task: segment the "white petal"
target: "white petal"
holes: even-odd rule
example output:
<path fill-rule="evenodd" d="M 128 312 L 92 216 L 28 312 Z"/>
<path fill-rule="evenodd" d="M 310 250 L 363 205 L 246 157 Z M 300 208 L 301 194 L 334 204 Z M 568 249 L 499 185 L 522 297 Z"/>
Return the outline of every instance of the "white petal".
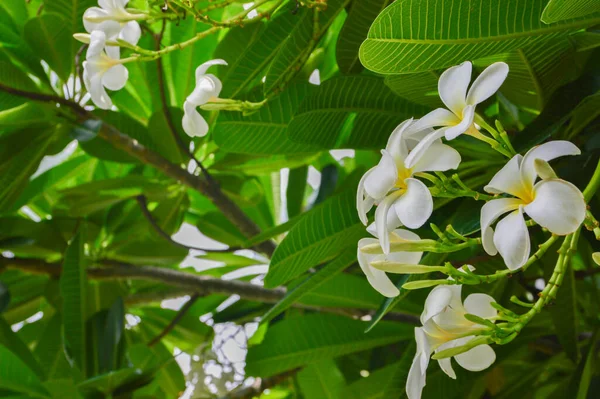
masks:
<path fill-rule="evenodd" d="M 405 136 L 411 136 L 416 135 L 423 131 L 435 127 L 457 125 L 461 120 L 453 113 L 443 108 L 437 108 L 419 119 L 413 122 L 407 130 Z"/>
<path fill-rule="evenodd" d="M 413 120 L 412 118 L 403 122 L 396 127 L 390 136 L 386 145 L 386 149 L 394 159 L 397 163 L 401 163 L 406 157 L 408 152 L 405 141 L 404 134 L 405 131 L 411 124 Z"/>
<path fill-rule="evenodd" d="M 111 90 L 118 90 L 122 89 L 125 85 L 127 81 L 128 77 L 128 71 L 126 67 L 121 64 L 117 64 L 104 73 L 102 80 L 103 85 L 107 88 Z"/>
<path fill-rule="evenodd" d="M 494 245 L 493 236 L 494 236 L 494 232 L 491 226 L 499 217 L 506 213 L 519 207 L 523 203 L 521 200 L 514 198 L 504 198 L 500 199 L 492 200 L 482 206 L 480 217 L 480 222 L 482 237 L 482 244 L 485 251 L 490 255 L 496 255 L 498 251 Z"/>
<path fill-rule="evenodd" d="M 139 23 L 135 21 L 128 21 L 124 26 L 121 31 L 120 36 L 122 39 L 133 45 L 137 44 L 141 36 L 141 29 Z"/>
<path fill-rule="evenodd" d="M 419 228 L 428 220 L 432 213 L 433 209 L 433 199 L 429 190 L 425 184 L 418 180 L 413 178 L 409 178 L 404 181 L 407 185 L 406 191 L 399 199 L 394 202 L 394 209 L 400 221 L 403 225 L 413 229 Z"/>
<path fill-rule="evenodd" d="M 456 375 L 452 367 L 451 362 L 451 358 L 438 359 L 439 365 L 443 372 L 453 379 L 456 379 Z M 436 353 L 443 350 L 453 348 L 455 345 L 455 341 L 450 341 L 441 345 L 436 349 Z"/>
<path fill-rule="evenodd" d="M 90 35 L 90 42 L 87 51 L 86 55 L 86 59 L 90 60 L 96 57 L 99 57 L 104 49 L 106 40 L 106 34 L 102 31 L 93 31 Z"/>
<path fill-rule="evenodd" d="M 467 370 L 475 372 L 484 370 L 491 366 L 496 359 L 495 353 L 491 346 L 484 344 L 485 345 L 480 345 L 454 357 L 459 365 Z"/>
<path fill-rule="evenodd" d="M 488 185 L 484 186 L 484 190 L 489 193 L 496 194 L 507 193 L 517 197 L 521 197 L 529 191 L 524 188 L 521 178 L 520 171 L 520 165 L 523 157 L 521 155 L 517 154 L 501 169 L 496 173 Z"/>
<path fill-rule="evenodd" d="M 534 201 L 524 207 L 525 212 L 537 223 L 551 232 L 560 235 L 565 235 L 574 232 L 581 224 L 585 218 L 586 210 L 586 205 L 582 194 L 577 187 L 566 181 L 559 179 L 551 179 L 541 181 L 534 186 Z"/>
<path fill-rule="evenodd" d="M 365 197 L 364 183 L 366 179 L 375 169 L 375 167 L 368 170 L 362 177 L 358 185 L 356 203 L 357 211 L 360 219 L 362 223 L 366 226 L 368 223 L 367 214 L 372 207 L 374 203 L 374 199 L 369 196 Z"/>
<path fill-rule="evenodd" d="M 382 156 L 379 163 L 364 181 L 364 188 L 367 194 L 377 200 L 383 198 L 395 185 L 398 178 L 398 170 L 395 162 L 393 158 L 386 150 L 381 150 Z"/>
<path fill-rule="evenodd" d="M 408 264 L 418 264 L 421 259 L 423 252 L 406 252 L 400 251 L 398 252 L 393 252 L 386 256 L 386 260 Z M 403 241 L 407 240 L 412 241 L 420 240 L 420 237 L 416 234 L 410 231 L 403 229 L 396 229 L 391 233 L 390 238 L 391 242 Z"/>
<path fill-rule="evenodd" d="M 522 205 L 518 210 L 514 211 L 504 218 L 498 223 L 494 234 L 493 241 L 508 268 L 512 270 L 519 269 L 528 260 L 530 253 L 530 239 L 523 215 Z"/>
<path fill-rule="evenodd" d="M 405 161 L 405 167 L 409 168 L 413 168 L 419 161 L 432 144 L 441 138 L 444 137 L 446 128 L 442 128 L 431 133 L 421 140 L 409 154 Z"/>
<path fill-rule="evenodd" d="M 118 60 L 120 57 L 120 47 L 118 46 L 109 46 L 107 45 L 104 49 L 106 53 L 108 56 L 109 57 L 115 60 Z"/>
<path fill-rule="evenodd" d="M 535 159 L 541 159 L 548 162 L 549 161 L 562 156 L 571 155 L 578 155 L 582 152 L 571 142 L 558 140 L 559 141 L 551 141 L 535 147 L 528 151 L 521 162 L 521 174 L 523 182 L 526 187 L 532 187 L 537 176 L 534 165 Z"/>
<path fill-rule="evenodd" d="M 358 247 L 357 258 L 360 266 L 367 278 L 367 279 L 373 288 L 386 297 L 394 297 L 399 295 L 399 291 L 398 289 L 384 272 L 371 267 L 369 263 L 379 256 L 369 255 L 362 252 L 361 249 L 363 246 L 377 243 L 378 239 L 364 238 L 359 240 Z"/>
<path fill-rule="evenodd" d="M 105 17 L 108 15 L 107 11 L 97 7 L 91 7 L 86 9 L 83 15 L 83 24 L 85 29 L 89 34 L 95 30 L 102 30 L 98 29 L 99 23 L 97 22 L 92 22 L 88 19 L 93 18 L 100 18 Z"/>
<path fill-rule="evenodd" d="M 413 173 L 432 171 L 446 171 L 452 169 L 456 169 L 460 163 L 461 159 L 460 153 L 450 146 L 435 141 L 422 156 L 413 168 Z"/>
<path fill-rule="evenodd" d="M 195 72 L 196 81 L 198 84 L 198 81 L 202 79 L 206 72 L 211 66 L 218 65 L 228 65 L 226 61 L 222 59 L 213 59 L 215 60 L 210 60 L 198 66 Z"/>
<path fill-rule="evenodd" d="M 198 80 L 194 89 L 190 95 L 185 100 L 197 106 L 205 104 L 213 97 L 218 97 L 221 89 L 221 82 L 214 75 L 208 74 L 209 75 L 204 75 L 202 79 Z"/>
<path fill-rule="evenodd" d="M 469 129 L 473 123 L 475 112 L 475 106 L 471 105 L 467 105 L 463 110 L 462 119 L 459 124 L 449 127 L 445 130 L 445 136 L 447 140 L 452 140 L 465 132 Z"/>
<path fill-rule="evenodd" d="M 87 76 L 84 80 L 85 85 L 90 95 L 92 100 L 97 107 L 103 109 L 110 109 L 112 106 L 112 102 L 105 89 L 102 83 L 102 74 L 96 74 L 87 78 Z"/>
<path fill-rule="evenodd" d="M 467 313 L 475 315 L 485 319 L 489 319 L 497 316 L 497 310 L 489 304 L 493 302 L 496 302 L 494 298 L 486 294 L 478 293 L 468 295 L 464 302 L 464 307 Z"/>
<path fill-rule="evenodd" d="M 390 237 L 389 233 L 391 230 L 388 224 L 388 213 L 395 212 L 390 208 L 394 202 L 403 192 L 396 191 L 384 198 L 377 207 L 375 215 L 375 221 L 377 232 L 383 252 L 386 254 L 390 254 Z"/>
<path fill-rule="evenodd" d="M 457 115 L 461 115 L 462 111 L 466 104 L 465 99 L 466 99 L 467 89 L 471 79 L 472 65 L 471 63 L 467 61 L 457 66 L 452 67 L 443 72 L 438 81 L 438 91 L 441 99 L 447 107 Z"/>
<path fill-rule="evenodd" d="M 196 136 L 201 137 L 206 135 L 208 131 L 208 124 L 196 109 L 194 105 L 186 101 L 184 104 L 184 116 L 182 121 L 183 129 L 191 138 Z"/>
<path fill-rule="evenodd" d="M 477 78 L 473 83 L 468 92 L 466 100 L 466 103 L 470 105 L 476 105 L 484 101 L 493 95 L 500 88 L 507 76 L 509 71 L 509 68 L 507 64 L 503 62 L 496 62 L 485 69 Z"/>
<path fill-rule="evenodd" d="M 446 308 L 451 302 L 453 294 L 451 290 L 446 287 L 442 286 L 436 286 L 429 294 L 426 300 L 424 305 L 424 309 L 420 317 L 420 322 L 424 325 L 431 319 L 445 310 Z"/>
<path fill-rule="evenodd" d="M 415 338 L 417 342 L 417 351 L 407 377 L 406 387 L 406 391 L 408 399 L 421 399 L 422 391 L 426 383 L 426 370 L 428 366 L 428 361 L 429 357 L 428 353 L 423 350 L 426 349 L 421 347 L 420 342 L 426 342 L 426 338 L 424 332 L 419 328 L 415 328 Z"/>

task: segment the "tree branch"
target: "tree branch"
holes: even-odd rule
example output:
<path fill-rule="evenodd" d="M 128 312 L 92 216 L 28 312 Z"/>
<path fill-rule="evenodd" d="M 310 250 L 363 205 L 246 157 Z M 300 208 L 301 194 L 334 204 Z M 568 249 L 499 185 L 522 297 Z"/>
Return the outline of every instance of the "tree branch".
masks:
<path fill-rule="evenodd" d="M 158 343 L 163 338 L 170 333 L 177 324 L 194 304 L 200 296 L 199 294 L 193 294 L 190 298 L 179 310 L 175 316 L 167 326 L 153 339 L 148 343 L 148 347 L 151 347 Z"/>
<path fill-rule="evenodd" d="M 148 300 L 155 301 L 170 298 L 197 294 L 202 296 L 213 294 L 237 295 L 242 299 L 264 303 L 277 303 L 286 295 L 287 291 L 284 287 L 269 289 L 253 284 L 237 280 L 228 280 L 193 274 L 171 269 L 148 266 L 137 266 L 130 264 L 108 260 L 96 262 L 102 267 L 91 267 L 86 270 L 89 279 L 98 280 L 138 279 L 159 282 L 180 289 L 165 292 L 148 294 L 139 294 L 125 301 L 130 304 L 137 304 Z M 62 271 L 61 265 L 57 263 L 48 263 L 42 260 L 15 258 L 5 258 L 0 256 L 0 269 L 5 268 L 17 269 L 35 274 L 44 274 L 59 278 Z M 372 314 L 372 310 L 346 308 L 320 307 L 296 303 L 293 307 L 354 317 L 360 317 Z M 419 325 L 419 318 L 413 315 L 395 312 L 389 312 L 383 319 Z"/>
<path fill-rule="evenodd" d="M 222 192 L 219 186 L 189 173 L 177 165 L 173 164 L 163 157 L 144 146 L 134 139 L 122 133 L 111 125 L 103 121 L 98 136 L 108 142 L 114 147 L 125 152 L 146 164 L 150 164 L 170 177 L 201 193 L 209 199 L 246 237 L 250 238 L 260 233 L 260 228 L 228 197 Z M 85 119 L 98 119 L 97 117 L 76 103 L 58 96 L 40 93 L 29 92 L 13 88 L 0 84 L 0 90 L 15 95 L 43 102 L 51 102 L 66 106 L 74 111 L 79 116 Z M 275 245 L 271 240 L 257 245 L 257 248 L 270 256 L 275 251 Z"/>

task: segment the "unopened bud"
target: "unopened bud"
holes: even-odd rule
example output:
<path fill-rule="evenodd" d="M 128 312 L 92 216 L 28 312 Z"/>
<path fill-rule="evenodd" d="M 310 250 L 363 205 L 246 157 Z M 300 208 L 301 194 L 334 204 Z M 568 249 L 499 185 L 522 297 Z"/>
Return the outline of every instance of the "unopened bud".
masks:
<path fill-rule="evenodd" d="M 77 34 L 73 34 L 74 39 L 75 39 L 80 42 L 87 44 L 91 43 L 90 42 L 90 35 L 86 33 L 75 33 Z"/>

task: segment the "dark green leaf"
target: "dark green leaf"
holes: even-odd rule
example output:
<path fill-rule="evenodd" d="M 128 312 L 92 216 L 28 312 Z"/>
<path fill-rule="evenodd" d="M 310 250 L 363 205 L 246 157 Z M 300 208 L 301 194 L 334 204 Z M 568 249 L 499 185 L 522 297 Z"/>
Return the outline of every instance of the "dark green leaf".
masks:
<path fill-rule="evenodd" d="M 64 12 L 58 14 L 45 14 L 29 20 L 26 24 L 24 30 L 24 36 L 29 45 L 39 57 L 46 61 L 52 70 L 65 82 L 68 80 L 74 65 L 74 40 L 68 26 L 67 21 L 63 18 Z"/>
<path fill-rule="evenodd" d="M 45 369 L 46 365 L 44 363 L 44 369 L 41 368 L 38 362 L 27 345 L 16 333 L 12 331 L 11 327 L 4 318 L 0 315 L 0 344 L 10 349 L 13 354 L 19 357 L 20 360 L 33 372 L 39 377 L 43 378 L 47 370 Z M 2 363 L 2 359 L 0 359 L 0 364 Z"/>
<path fill-rule="evenodd" d="M 1 313 L 7 308 L 10 303 L 10 293 L 7 287 L 0 280 L 0 313 Z"/>
<path fill-rule="evenodd" d="M 119 297 L 114 303 L 107 314 L 104 332 L 99 345 L 99 362 L 100 370 L 103 371 L 115 370 L 117 353 L 120 342 L 124 333 L 125 323 L 125 312 L 123 300 Z"/>
<path fill-rule="evenodd" d="M 26 366 L 17 356 L 4 346 L 0 344 L 0 388 L 8 389 L 17 393 L 25 394 L 33 398 L 49 398 L 49 394 L 33 371 Z"/>
<path fill-rule="evenodd" d="M 292 218 L 301 213 L 304 200 L 304 196 L 307 183 L 308 167 L 306 166 L 290 169 L 286 193 L 288 218 Z"/>

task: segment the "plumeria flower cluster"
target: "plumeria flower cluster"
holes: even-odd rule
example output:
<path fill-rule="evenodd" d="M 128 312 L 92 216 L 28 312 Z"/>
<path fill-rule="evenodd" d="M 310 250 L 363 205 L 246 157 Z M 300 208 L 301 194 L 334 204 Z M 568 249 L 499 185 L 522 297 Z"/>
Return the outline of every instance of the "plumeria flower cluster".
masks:
<path fill-rule="evenodd" d="M 128 77 L 128 72 L 120 59 L 120 47 L 107 45 L 109 41 L 113 42 L 119 39 L 125 41 L 135 46 L 141 37 L 141 29 L 137 20 L 146 16 L 127 11 L 125 7 L 129 0 L 98 0 L 99 7 L 91 7 L 84 12 L 83 19 L 84 26 L 89 36 L 78 35 L 77 38 L 89 42 L 89 46 L 83 66 L 83 80 L 94 104 L 101 109 L 110 109 L 113 104 L 111 99 L 106 92 L 106 88 L 114 91 L 122 89 L 126 84 Z"/>
<path fill-rule="evenodd" d="M 419 119 L 410 119 L 403 122 L 392 132 L 378 164 L 364 174 L 358 185 L 356 205 L 359 218 L 373 237 L 359 240 L 357 257 L 360 266 L 372 287 L 386 297 L 398 296 L 400 291 L 386 273 L 416 274 L 439 272 L 455 277 L 448 280 L 425 280 L 406 283 L 403 287 L 410 289 L 435 286 L 427 298 L 421 320 L 423 326 L 415 329 L 417 352 L 407 380 L 407 394 L 410 399 L 420 398 L 425 382 L 426 368 L 433 353 L 456 348 L 454 359 L 466 370 L 479 371 L 491 366 L 495 359 L 494 351 L 486 342 L 503 342 L 477 340 L 480 330 L 491 329 L 501 307 L 488 295 L 474 293 L 461 302 L 461 284 L 475 284 L 479 282 L 472 266 L 458 272 L 449 264 L 443 267 L 418 265 L 427 245 L 436 246 L 438 252 L 450 239 L 433 226 L 443 242 L 421 240 L 416 233 L 400 228 L 417 229 L 426 223 L 433 211 L 432 187 L 426 186 L 418 177 L 423 177 L 433 182 L 435 178 L 423 172 L 442 172 L 458 168 L 462 158 L 455 149 L 444 143 L 465 134 L 498 146 L 507 145 L 498 151 L 511 158 L 503 168 L 496 173 L 484 190 L 493 196 L 482 195 L 482 199 L 489 199 L 480 210 L 481 240 L 463 237 L 449 226 L 449 232 L 464 245 L 473 242 L 491 255 L 501 254 L 510 274 L 530 261 L 530 239 L 524 213 L 534 222 L 556 236 L 573 234 L 582 224 L 586 216 L 586 205 L 582 193 L 572 184 L 558 177 L 548 162 L 558 157 L 581 154 L 576 146 L 566 141 L 552 141 L 533 148 L 523 156 L 515 153 L 508 139 L 491 128 L 476 112 L 476 106 L 492 96 L 500 87 L 508 75 L 508 64 L 498 62 L 490 65 L 471 83 L 472 66 L 469 61 L 446 70 L 440 77 L 438 87 L 440 98 L 447 108 L 436 109 Z M 456 378 L 449 356 L 438 359 L 442 370 L 452 378 Z M 374 222 L 369 225 L 368 213 L 375 205 Z M 492 134 L 493 138 L 483 135 L 477 121 Z M 494 230 L 492 226 L 501 217 Z M 411 248 L 406 251 L 397 248 Z M 472 193 L 477 193 L 465 186 Z"/>

